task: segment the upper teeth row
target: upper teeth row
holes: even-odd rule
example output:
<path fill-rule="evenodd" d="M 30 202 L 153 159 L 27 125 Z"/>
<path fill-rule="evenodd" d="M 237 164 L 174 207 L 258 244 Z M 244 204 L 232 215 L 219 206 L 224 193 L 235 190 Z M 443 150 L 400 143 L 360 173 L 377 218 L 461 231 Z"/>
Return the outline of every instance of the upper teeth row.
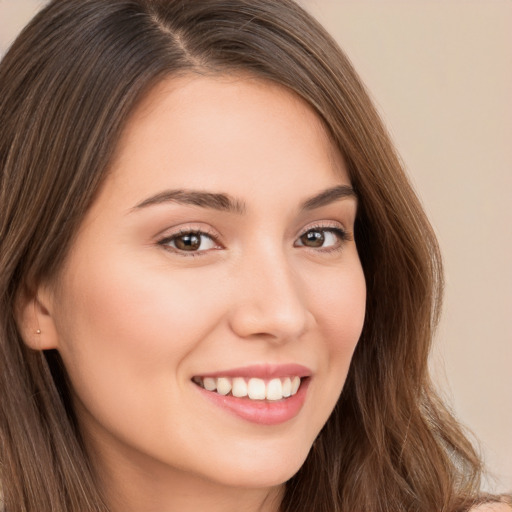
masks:
<path fill-rule="evenodd" d="M 195 378 L 194 381 L 209 391 L 215 391 L 222 395 L 227 395 L 230 393 L 236 397 L 247 397 L 254 400 L 280 400 L 296 394 L 300 386 L 301 380 L 297 375 L 293 377 L 276 378 L 266 381 L 259 378 L 251 378 L 247 380 L 242 377 L 231 378 L 227 377 L 212 378 L 208 377 L 200 378 Z"/>

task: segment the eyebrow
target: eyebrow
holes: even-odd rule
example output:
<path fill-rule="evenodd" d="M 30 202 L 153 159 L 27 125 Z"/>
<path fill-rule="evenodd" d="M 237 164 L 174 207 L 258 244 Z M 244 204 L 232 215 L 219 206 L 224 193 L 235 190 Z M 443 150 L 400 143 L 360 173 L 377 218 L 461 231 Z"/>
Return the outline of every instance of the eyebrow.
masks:
<path fill-rule="evenodd" d="M 340 185 L 325 190 L 303 202 L 301 208 L 302 211 L 307 211 L 322 207 L 345 198 L 352 198 L 356 199 L 357 197 L 355 190 L 351 186 L 345 185 Z"/>
<path fill-rule="evenodd" d="M 213 193 L 201 191 L 189 190 L 167 190 L 148 198 L 136 205 L 135 210 L 150 206 L 169 202 L 173 202 L 186 205 L 190 205 L 222 211 L 230 212 L 240 214 L 244 214 L 246 209 L 244 203 L 235 199 L 224 193 Z"/>
<path fill-rule="evenodd" d="M 135 206 L 131 211 L 142 209 L 151 206 L 169 202 L 195 206 L 243 215 L 246 211 L 246 206 L 244 202 L 236 199 L 225 193 L 214 193 L 202 191 L 178 189 L 180 190 L 167 190 L 159 193 L 144 200 Z M 307 211 L 322 207 L 342 199 L 351 197 L 356 198 L 357 196 L 353 188 L 347 185 L 340 185 L 325 190 L 306 200 L 300 206 L 300 211 Z"/>

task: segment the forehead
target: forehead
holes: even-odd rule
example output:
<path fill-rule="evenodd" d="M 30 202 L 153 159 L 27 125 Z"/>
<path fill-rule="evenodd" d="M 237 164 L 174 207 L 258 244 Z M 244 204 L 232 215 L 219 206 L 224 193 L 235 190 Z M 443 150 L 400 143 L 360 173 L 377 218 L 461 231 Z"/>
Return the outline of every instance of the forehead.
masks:
<path fill-rule="evenodd" d="M 310 105 L 289 89 L 269 81 L 248 76 L 187 74 L 183 76 L 169 78 L 159 83 L 145 95 L 129 119 L 119 142 L 107 182 L 119 191 L 124 188 L 123 197 L 136 204 L 143 195 L 150 195 L 160 188 L 191 188 L 219 192 L 227 191 L 234 196 L 244 196 L 249 191 L 269 195 L 269 185 L 286 193 L 299 182 L 306 194 L 319 187 L 318 181 L 322 179 L 324 188 L 342 183 L 350 183 L 341 155 L 332 142 L 321 119 Z"/>
<path fill-rule="evenodd" d="M 125 133 L 130 133 L 130 127 L 154 114 L 156 110 L 164 108 L 170 113 L 178 116 L 183 110 L 193 114 L 194 107 L 203 110 L 209 106 L 213 111 L 221 105 L 225 106 L 230 104 L 240 106 L 245 100 L 254 105 L 254 110 L 268 116 L 272 111 L 274 115 L 268 120 L 276 119 L 291 105 L 295 106 L 296 111 L 310 122 L 314 120 L 314 127 L 327 136 L 327 131 L 323 123 L 312 107 L 302 98 L 298 94 L 287 87 L 267 79 L 246 73 L 208 73 L 192 72 L 165 78 L 152 87 L 141 99 L 132 114 Z M 250 114 L 250 110 L 246 104 L 241 112 L 241 116 Z M 261 111 L 261 102 L 268 104 L 270 108 Z"/>
<path fill-rule="evenodd" d="M 234 151 L 235 145 L 252 139 L 258 144 L 282 142 L 283 152 L 288 148 L 283 134 L 288 132 L 295 142 L 295 147 L 307 150 L 313 145 L 325 152 L 326 156 L 331 159 L 334 167 L 339 165 L 341 158 L 339 151 L 334 144 L 322 119 L 308 103 L 291 90 L 274 82 L 249 75 L 205 75 L 191 74 L 167 78 L 156 85 L 143 97 L 129 119 L 117 147 L 116 158 L 122 158 L 123 153 L 132 153 L 135 147 L 145 145 L 169 147 L 173 140 L 180 140 L 181 147 L 188 135 L 193 134 L 188 141 L 192 146 L 190 156 L 197 152 L 197 145 L 201 145 L 203 153 L 208 150 L 208 140 L 213 144 L 221 143 L 224 150 Z M 279 132 L 279 141 L 272 138 Z M 268 136 L 263 138 L 262 127 Z"/>

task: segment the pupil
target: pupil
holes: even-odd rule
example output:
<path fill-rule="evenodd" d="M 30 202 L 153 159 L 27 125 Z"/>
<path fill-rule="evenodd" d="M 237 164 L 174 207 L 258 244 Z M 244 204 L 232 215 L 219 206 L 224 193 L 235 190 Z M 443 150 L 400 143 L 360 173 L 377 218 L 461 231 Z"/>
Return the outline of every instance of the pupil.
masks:
<path fill-rule="evenodd" d="M 200 247 L 201 241 L 201 237 L 196 234 L 186 234 L 188 235 L 183 235 L 175 240 L 175 244 L 178 249 L 188 251 L 196 250 Z"/>
<path fill-rule="evenodd" d="M 321 247 L 325 240 L 324 234 L 319 231 L 310 231 L 303 235 L 301 238 L 303 244 L 312 247 Z"/>

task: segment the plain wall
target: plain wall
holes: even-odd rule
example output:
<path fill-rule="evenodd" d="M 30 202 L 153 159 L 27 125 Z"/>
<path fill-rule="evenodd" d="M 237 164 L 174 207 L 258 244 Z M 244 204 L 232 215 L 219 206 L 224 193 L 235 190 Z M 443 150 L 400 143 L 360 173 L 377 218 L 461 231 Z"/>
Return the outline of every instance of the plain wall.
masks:
<path fill-rule="evenodd" d="M 399 150 L 416 189 L 423 202 L 438 235 L 444 257 L 447 281 L 444 312 L 432 365 L 435 377 L 459 418 L 478 438 L 494 479 L 488 482 L 488 488 L 500 491 L 512 490 L 512 137 L 512 4 L 509 0 L 353 0 L 302 0 L 302 4 L 326 26 L 349 56 L 371 92 Z M 34 0 L 0 0 L 0 54 L 43 2 Z"/>

